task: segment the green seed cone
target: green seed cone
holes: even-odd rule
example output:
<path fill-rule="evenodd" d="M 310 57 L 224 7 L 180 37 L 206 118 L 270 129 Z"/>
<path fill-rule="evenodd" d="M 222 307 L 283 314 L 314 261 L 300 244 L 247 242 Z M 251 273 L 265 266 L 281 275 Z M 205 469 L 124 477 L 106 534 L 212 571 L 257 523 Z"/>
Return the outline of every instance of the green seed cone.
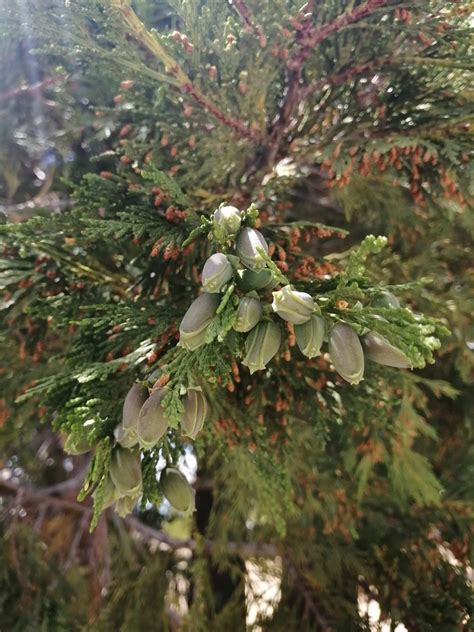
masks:
<path fill-rule="evenodd" d="M 260 320 L 262 315 L 262 307 L 261 303 L 258 299 L 250 297 L 245 297 L 241 299 L 237 310 L 236 319 L 233 329 L 239 332 L 247 332 L 254 328 Z"/>
<path fill-rule="evenodd" d="M 195 438 L 202 428 L 206 417 L 208 408 L 206 399 L 200 390 L 196 389 L 189 389 L 184 402 L 184 412 L 181 421 L 181 425 L 183 434 L 193 439 Z"/>
<path fill-rule="evenodd" d="M 242 291 L 247 292 L 262 290 L 268 290 L 273 289 L 278 282 L 275 278 L 273 272 L 266 268 L 259 270 L 252 270 L 248 269 L 242 270 L 238 270 L 236 278 L 238 286 Z"/>
<path fill-rule="evenodd" d="M 171 505 L 178 511 L 188 513 L 194 510 L 194 491 L 183 474 L 174 468 L 167 468 L 161 473 L 160 482 L 160 486 L 164 495 Z"/>
<path fill-rule="evenodd" d="M 204 293 L 195 299 L 188 309 L 180 324 L 180 339 L 179 344 L 186 349 L 192 351 L 204 344 L 207 328 L 214 317 L 220 302 L 220 297 L 218 294 Z"/>
<path fill-rule="evenodd" d="M 241 225 L 241 217 L 240 212 L 237 208 L 227 205 L 226 206 L 222 206 L 215 211 L 213 215 L 213 226 L 215 235 L 221 239 L 237 233 Z"/>
<path fill-rule="evenodd" d="M 373 332 L 370 332 L 362 338 L 365 354 L 368 359 L 382 365 L 398 368 L 412 368 L 411 362 L 405 354 L 399 349 L 390 344 L 386 339 Z"/>
<path fill-rule="evenodd" d="M 207 259 L 203 268 L 201 278 L 203 287 L 207 293 L 219 293 L 223 287 L 233 276 L 233 268 L 228 258 L 222 253 L 215 253 Z"/>
<path fill-rule="evenodd" d="M 139 495 L 135 496 L 125 496 L 118 499 L 115 504 L 115 509 L 119 516 L 124 517 L 131 513 L 139 499 Z"/>
<path fill-rule="evenodd" d="M 325 326 L 324 319 L 319 316 L 312 315 L 309 321 L 301 325 L 296 325 L 294 329 L 298 346 L 304 355 L 309 358 L 313 358 L 320 355 L 321 345 L 322 347 L 325 331 Z"/>
<path fill-rule="evenodd" d="M 383 290 L 374 296 L 371 302 L 371 306 L 375 307 L 388 308 L 400 308 L 400 303 L 398 298 L 394 294 L 387 290 Z"/>
<path fill-rule="evenodd" d="M 348 325 L 344 323 L 337 323 L 330 332 L 329 339 L 329 353 L 333 364 L 337 372 L 340 376 L 351 384 L 357 384 L 363 379 L 364 371 L 364 353 L 359 338 L 353 329 Z"/>
<path fill-rule="evenodd" d="M 135 382 L 130 389 L 127 394 L 123 404 L 122 421 L 123 429 L 126 430 L 132 428 L 136 429 L 139 415 L 141 409 L 146 400 L 148 399 L 149 393 L 147 388 L 141 384 Z"/>
<path fill-rule="evenodd" d="M 142 488 L 142 477 L 140 459 L 140 452 L 137 450 L 131 450 L 119 447 L 114 449 L 110 466 L 110 476 L 116 488 L 120 495 L 129 496 L 135 496 L 141 492 Z"/>
<path fill-rule="evenodd" d="M 289 284 L 277 292 L 273 292 L 273 298 L 272 309 L 283 319 L 293 324 L 300 325 L 308 321 L 313 313 L 314 307 L 314 299 L 307 293 L 294 290 Z"/>
<path fill-rule="evenodd" d="M 88 452 L 92 449 L 87 439 L 83 437 L 74 437 L 73 435 L 69 435 L 66 440 L 64 446 L 64 451 L 71 455 L 80 455 Z"/>
<path fill-rule="evenodd" d="M 116 427 L 114 430 L 114 436 L 118 444 L 125 448 L 130 448 L 134 446 L 138 443 L 138 437 L 137 432 L 135 428 L 124 429 L 122 421 Z"/>
<path fill-rule="evenodd" d="M 265 266 L 265 261 L 262 256 L 258 251 L 261 249 L 266 253 L 268 252 L 268 246 L 262 234 L 257 230 L 246 227 L 239 232 L 236 242 L 236 251 L 243 264 L 247 267 L 253 269 L 258 269 Z"/>
<path fill-rule="evenodd" d="M 152 448 L 161 440 L 168 430 L 168 421 L 161 403 L 166 392 L 164 389 L 156 389 L 145 402 L 140 412 L 137 429 L 138 440 L 141 446 L 145 448 Z"/>
<path fill-rule="evenodd" d="M 263 370 L 267 364 L 275 355 L 278 351 L 281 343 L 281 332 L 280 327 L 271 321 L 265 321 L 260 323 L 250 331 L 245 342 L 245 349 L 246 353 L 243 364 L 249 368 L 251 374 L 258 370 Z"/>

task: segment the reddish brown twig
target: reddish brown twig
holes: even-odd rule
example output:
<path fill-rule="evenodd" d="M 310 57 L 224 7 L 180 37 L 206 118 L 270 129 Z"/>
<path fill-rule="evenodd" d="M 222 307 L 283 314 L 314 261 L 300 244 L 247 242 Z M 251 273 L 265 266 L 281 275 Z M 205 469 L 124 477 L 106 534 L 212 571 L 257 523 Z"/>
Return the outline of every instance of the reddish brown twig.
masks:
<path fill-rule="evenodd" d="M 376 10 L 385 6 L 392 2 L 392 0 L 368 0 L 366 2 L 350 12 L 340 16 L 334 20 L 322 26 L 318 29 L 309 31 L 304 31 L 300 41 L 301 47 L 299 52 L 289 62 L 289 68 L 293 65 L 299 66 L 308 57 L 312 50 L 326 39 L 346 26 L 355 22 L 362 20 Z"/>
<path fill-rule="evenodd" d="M 249 10 L 244 0 L 232 0 L 232 6 L 240 16 L 243 22 L 247 29 L 251 32 L 255 32 L 255 28 L 252 22 L 251 15 Z"/>
<path fill-rule="evenodd" d="M 265 38 L 264 34 L 260 26 L 254 24 L 252 16 L 250 11 L 245 1 L 246 0 L 233 0 L 232 5 L 235 10 L 241 18 L 246 30 L 260 38 Z M 266 39 L 263 40 L 266 42 Z"/>
<path fill-rule="evenodd" d="M 28 85 L 23 85 L 0 94 L 0 102 L 22 95 L 29 94 L 40 91 L 44 88 L 59 82 L 65 79 L 65 75 L 62 74 L 47 78 L 34 84 Z"/>
<path fill-rule="evenodd" d="M 131 6 L 130 0 L 112 0 L 112 6 L 120 12 L 133 37 L 139 42 L 151 53 L 164 64 L 167 72 L 174 77 L 179 88 L 191 95 L 195 100 L 218 120 L 245 138 L 255 139 L 259 136 L 242 121 L 226 115 L 213 103 L 197 89 L 178 62 L 173 58 L 158 40 L 145 26 Z"/>
<path fill-rule="evenodd" d="M 236 118 L 228 116 L 216 107 L 210 100 L 197 90 L 193 84 L 189 83 L 183 86 L 183 90 L 189 94 L 206 110 L 226 126 L 231 128 L 243 137 L 253 140 L 257 140 L 259 138 L 259 134 L 257 131 L 250 128 L 242 121 Z"/>
<path fill-rule="evenodd" d="M 264 161 L 268 164 L 273 164 L 277 155 L 287 127 L 291 119 L 293 113 L 301 102 L 305 88 L 302 84 L 302 80 L 304 64 L 315 48 L 325 40 L 346 26 L 361 20 L 368 16 L 376 10 L 389 4 L 393 0 L 369 0 L 350 12 L 342 15 L 317 29 L 312 26 L 312 3 L 305 6 L 293 22 L 296 32 L 296 52 L 290 58 L 287 64 L 287 90 L 281 106 L 280 111 L 269 135 Z"/>
<path fill-rule="evenodd" d="M 365 74 L 379 69 L 393 62 L 392 57 L 387 57 L 380 60 L 372 61 L 362 64 L 349 67 L 338 73 L 324 77 L 305 86 L 301 91 L 301 101 L 303 101 L 309 97 L 309 95 L 321 89 L 326 86 L 340 86 L 357 76 Z"/>

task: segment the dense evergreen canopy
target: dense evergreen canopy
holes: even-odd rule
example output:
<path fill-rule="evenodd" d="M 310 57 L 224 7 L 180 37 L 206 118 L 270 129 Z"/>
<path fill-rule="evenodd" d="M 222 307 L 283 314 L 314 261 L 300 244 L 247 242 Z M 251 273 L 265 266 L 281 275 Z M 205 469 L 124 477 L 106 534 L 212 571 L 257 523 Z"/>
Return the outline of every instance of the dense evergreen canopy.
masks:
<path fill-rule="evenodd" d="M 2 82 L 0 90 L 0 178 L 1 398 L 0 403 L 1 629 L 10 630 L 341 630 L 374 630 L 366 605 L 380 604 L 380 622 L 411 631 L 468 630 L 472 624 L 472 571 L 469 565 L 474 471 L 472 435 L 473 330 L 472 97 L 471 3 L 434 0 L 167 0 L 24 1 L 0 3 Z"/>

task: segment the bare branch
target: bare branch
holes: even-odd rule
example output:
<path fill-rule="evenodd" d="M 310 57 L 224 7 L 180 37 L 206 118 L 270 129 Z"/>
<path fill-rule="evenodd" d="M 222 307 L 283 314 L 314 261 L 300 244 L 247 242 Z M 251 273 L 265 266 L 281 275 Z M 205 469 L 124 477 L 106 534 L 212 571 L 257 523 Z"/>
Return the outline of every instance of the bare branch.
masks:
<path fill-rule="evenodd" d="M 200 547 L 200 543 L 193 539 L 180 539 L 174 538 L 161 531 L 143 523 L 137 518 L 133 516 L 126 516 L 124 522 L 128 528 L 137 532 L 148 542 L 153 542 L 164 545 L 173 550 L 183 548 L 193 551 Z M 260 557 L 273 558 L 278 555 L 278 551 L 277 547 L 271 544 L 263 543 L 248 543 L 226 542 L 226 552 L 230 555 L 237 555 L 243 558 Z M 219 544 L 210 540 L 204 540 L 203 547 L 206 553 L 211 554 Z"/>
<path fill-rule="evenodd" d="M 123 523 L 132 534 L 139 535 L 145 542 L 162 544 L 172 550 L 184 548 L 193 551 L 203 546 L 204 551 L 208 554 L 212 554 L 221 544 L 210 540 L 205 540 L 202 546 L 196 539 L 180 539 L 174 538 L 162 531 L 154 528 L 140 521 L 138 517 L 130 515 L 123 519 Z M 92 512 L 91 506 L 61 498 L 30 487 L 16 485 L 7 481 L 0 481 L 0 494 L 2 490 L 9 495 L 17 496 L 23 505 L 35 504 L 41 507 L 46 505 L 83 514 L 83 520 L 90 519 Z M 273 558 L 280 554 L 277 548 L 274 544 L 251 542 L 227 542 L 225 551 L 230 555 L 237 555 L 243 558 L 263 557 L 268 558 Z M 71 489 L 63 485 L 62 489 L 59 485 L 48 488 L 56 493 Z"/>
<path fill-rule="evenodd" d="M 90 506 L 73 501 L 61 498 L 30 487 L 16 485 L 7 481 L 2 480 L 0 483 L 0 493 L 2 490 L 8 494 L 17 494 L 21 491 L 23 494 L 21 498 L 21 504 L 40 504 L 45 503 L 56 507 L 82 514 L 85 513 L 92 514 L 92 509 Z"/>
<path fill-rule="evenodd" d="M 371 61 L 364 64 L 355 65 L 345 69 L 338 73 L 324 77 L 305 86 L 301 93 L 301 100 L 305 100 L 311 94 L 320 90 L 326 86 L 340 86 L 354 78 L 356 76 L 365 74 L 379 69 L 393 62 L 392 58 L 387 57 L 383 59 Z"/>

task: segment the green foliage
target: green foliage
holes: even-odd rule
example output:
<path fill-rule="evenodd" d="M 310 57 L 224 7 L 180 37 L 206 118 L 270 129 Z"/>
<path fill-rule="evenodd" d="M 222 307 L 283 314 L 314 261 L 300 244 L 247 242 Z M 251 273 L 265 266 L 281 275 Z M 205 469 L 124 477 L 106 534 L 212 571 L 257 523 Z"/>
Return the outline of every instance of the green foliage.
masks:
<path fill-rule="evenodd" d="M 80 630 L 85 622 L 84 613 L 77 599 L 77 594 L 83 587 L 83 581 L 79 574 L 72 572 L 58 574 L 57 560 L 50 554 L 45 554 L 45 544 L 29 530 L 18 526 L 3 534 L 1 545 L 1 599 L 2 625 L 15 632 L 40 630 L 45 632 L 52 629 L 60 631 L 73 630 Z"/>
<path fill-rule="evenodd" d="M 74 200 L 60 213 L 41 212 L 26 222 L 0 225 L 1 344 L 5 363 L 0 372 L 2 444 L 6 448 L 0 487 L 5 536 L 2 543 L 5 619 L 7 629 L 187 630 L 244 629 L 246 557 L 264 567 L 263 557 L 270 557 L 283 594 L 271 614 L 259 616 L 262 629 L 367 630 L 370 623 L 358 613 L 357 595 L 378 600 L 384 618 L 419 631 L 469 625 L 468 546 L 472 513 L 472 348 L 472 237 L 470 141 L 470 29 L 467 3 L 332 0 L 308 5 L 290 0 L 244 2 L 73 0 L 37 12 L 28 22 L 46 60 L 63 64 L 68 98 L 75 99 L 70 83 L 87 75 L 96 122 L 89 128 L 92 105 L 84 115 L 90 173 L 64 171 Z M 233 280 L 226 285 L 202 346 L 192 352 L 178 346 L 180 321 L 201 290 L 199 275 L 210 254 L 223 251 L 238 268 L 234 237 L 216 230 L 210 214 L 223 202 L 241 210 L 243 226 L 261 229 L 270 249 L 259 253 L 278 283 L 309 294 L 329 334 L 336 322 L 348 323 L 359 337 L 373 331 L 405 354 L 415 370 L 402 372 L 367 360 L 363 382 L 351 387 L 336 374 L 325 344 L 319 357 L 307 359 L 295 344 L 294 328 L 272 312 L 272 291 L 258 289 L 264 317 L 279 324 L 283 345 L 263 370 L 251 375 L 243 364 L 246 335 L 232 330 L 242 292 Z M 162 405 L 170 427 L 159 444 L 141 451 L 143 489 L 131 515 L 121 519 L 105 504 L 110 463 L 125 395 L 135 381 L 166 390 Z M 198 509 L 193 519 L 176 517 L 159 490 L 159 473 L 166 464 L 191 470 Z M 181 434 L 184 398 L 189 387 L 201 387 L 209 406 L 204 428 L 194 442 Z M 65 436 L 90 446 L 90 454 L 65 457 L 60 449 Z M 399 296 L 401 307 L 379 307 L 376 300 L 382 289 Z M 6 170 L 8 201 L 15 199 L 16 166 Z M 19 565 L 12 542 L 21 536 L 23 563 Z M 24 20 L 14 9 L 2 10 L 11 20 Z M 17 128 L 0 120 L 0 133 Z M 46 589 L 57 566 L 57 583 Z"/>

